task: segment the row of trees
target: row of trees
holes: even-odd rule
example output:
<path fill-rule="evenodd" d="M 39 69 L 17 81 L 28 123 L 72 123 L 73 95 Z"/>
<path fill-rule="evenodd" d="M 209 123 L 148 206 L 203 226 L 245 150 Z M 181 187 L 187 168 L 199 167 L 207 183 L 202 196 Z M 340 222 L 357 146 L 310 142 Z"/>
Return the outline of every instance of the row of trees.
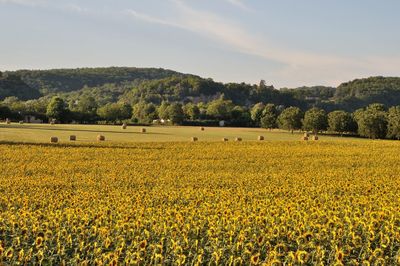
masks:
<path fill-rule="evenodd" d="M 328 113 L 319 108 L 312 108 L 303 113 L 298 107 L 289 107 L 281 111 L 272 104 L 262 105 L 264 104 L 257 104 L 252 108 L 251 113 L 252 119 L 259 123 L 260 126 L 266 128 L 279 128 L 292 131 L 297 130 L 303 130 L 310 131 L 316 134 L 321 131 L 328 131 L 340 134 L 357 134 L 361 136 L 374 139 L 382 138 L 400 139 L 400 106 L 396 106 L 392 107 L 387 110 L 383 104 L 372 104 L 365 108 L 359 109 L 352 113 L 339 110 Z"/>
<path fill-rule="evenodd" d="M 328 131 L 340 134 L 358 134 L 363 137 L 374 138 L 389 138 L 400 139 L 400 105 L 388 109 L 382 104 L 372 104 L 365 108 L 359 109 L 352 113 L 340 110 L 328 113 L 322 109 L 315 107 L 304 112 L 298 107 L 286 107 L 278 105 L 258 103 L 249 108 L 242 106 L 234 105 L 231 101 L 220 98 L 208 103 L 201 102 L 197 104 L 191 103 L 186 104 L 163 102 L 159 105 L 142 101 L 137 103 L 132 106 L 126 103 L 110 103 L 100 106 L 93 97 L 83 97 L 78 101 L 68 103 L 59 97 L 53 97 L 48 103 L 32 102 L 23 102 L 14 97 L 5 99 L 0 106 L 0 119 L 10 118 L 16 115 L 33 114 L 41 118 L 54 119 L 64 123 L 75 121 L 82 123 L 94 123 L 102 121 L 109 123 L 119 123 L 123 121 L 133 123 L 149 124 L 158 119 L 168 121 L 172 124 L 184 124 L 188 122 L 213 125 L 218 121 L 225 120 L 227 125 L 242 126 L 254 126 L 269 129 L 279 128 L 291 131 L 298 130 L 310 131 L 316 134 L 321 131 Z"/>

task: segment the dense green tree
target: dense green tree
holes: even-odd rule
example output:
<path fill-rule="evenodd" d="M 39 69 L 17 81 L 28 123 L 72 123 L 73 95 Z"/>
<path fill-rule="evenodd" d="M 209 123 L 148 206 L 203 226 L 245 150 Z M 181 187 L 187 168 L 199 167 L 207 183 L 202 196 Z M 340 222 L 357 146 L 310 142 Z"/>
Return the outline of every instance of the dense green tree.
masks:
<path fill-rule="evenodd" d="M 167 102 L 163 101 L 159 107 L 157 108 L 158 116 L 161 119 L 165 119 L 163 120 L 169 119 L 169 117 L 168 108 L 170 104 Z"/>
<path fill-rule="evenodd" d="M 10 109 L 6 106 L 4 106 L 0 105 L 0 119 L 4 120 L 11 117 L 12 115 L 12 113 Z"/>
<path fill-rule="evenodd" d="M 132 114 L 132 108 L 130 105 L 126 104 L 113 103 L 109 103 L 97 109 L 97 113 L 99 117 L 107 121 L 111 122 L 115 122 L 131 118 Z"/>
<path fill-rule="evenodd" d="M 280 115 L 278 117 L 278 124 L 279 128 L 288 130 L 292 132 L 293 134 L 293 130 L 296 130 L 301 128 L 301 121 L 303 117 L 303 113 L 301 111 L 298 107 L 290 107 L 285 109 L 284 109 Z"/>
<path fill-rule="evenodd" d="M 27 108 L 26 107 L 25 102 L 21 101 L 18 97 L 12 96 L 5 98 L 2 103 L 3 105 L 8 107 L 13 113 L 17 113 L 21 115 L 23 115 L 27 112 Z"/>
<path fill-rule="evenodd" d="M 327 121 L 327 116 L 325 111 L 321 109 L 317 108 L 314 107 L 305 112 L 304 118 L 303 121 L 303 127 L 305 130 L 309 130 L 316 134 L 320 131 L 322 130 L 326 130 L 328 122 Z"/>
<path fill-rule="evenodd" d="M 206 119 L 207 117 L 207 107 L 208 107 L 206 103 L 202 102 L 199 102 L 197 105 L 197 106 L 199 109 L 199 118 L 202 119 Z"/>
<path fill-rule="evenodd" d="M 150 123 L 157 118 L 157 109 L 155 105 L 151 103 L 140 102 L 133 106 L 133 117 L 137 122 L 142 123 Z"/>
<path fill-rule="evenodd" d="M 76 111 L 88 116 L 95 116 L 97 111 L 98 105 L 94 97 L 88 96 L 84 96 L 80 98 L 76 105 L 75 110 Z"/>
<path fill-rule="evenodd" d="M 396 107 L 391 107 L 388 112 L 387 121 L 388 119 L 388 137 L 391 138 L 400 140 L 400 106 L 394 106 Z"/>
<path fill-rule="evenodd" d="M 195 120 L 199 118 L 200 114 L 200 111 L 198 106 L 192 103 L 189 103 L 185 105 L 184 104 L 183 109 L 184 113 L 187 118 L 191 120 Z"/>
<path fill-rule="evenodd" d="M 232 110 L 231 112 L 230 125 L 235 126 L 250 126 L 252 125 L 252 121 L 250 115 L 250 113 L 248 109 L 242 106 L 235 106 Z"/>
<path fill-rule="evenodd" d="M 261 125 L 261 127 L 269 129 L 275 128 L 277 126 L 277 122 L 278 112 L 276 106 L 273 104 L 267 104 L 264 109 L 262 113 L 262 116 L 260 121 Z"/>
<path fill-rule="evenodd" d="M 262 114 L 265 108 L 265 106 L 262 102 L 256 104 L 251 108 L 250 115 L 251 113 L 251 118 L 254 122 L 256 126 L 260 125 L 260 121 L 262 116 Z"/>
<path fill-rule="evenodd" d="M 182 107 L 182 105 L 178 103 L 172 103 L 172 104 L 168 106 L 167 110 L 169 119 L 170 119 L 173 124 L 181 124 L 184 120 L 185 116 Z"/>
<path fill-rule="evenodd" d="M 234 106 L 232 102 L 233 101 L 228 100 L 218 99 L 209 103 L 208 107 L 207 108 L 207 115 L 220 120 L 227 120 L 230 118 L 231 112 Z"/>
<path fill-rule="evenodd" d="M 132 117 L 133 113 L 133 109 L 131 105 L 127 103 L 124 103 L 120 104 L 120 119 L 123 120 L 130 119 Z M 155 106 L 154 109 L 155 111 Z"/>
<path fill-rule="evenodd" d="M 56 96 L 52 98 L 47 107 L 46 112 L 46 116 L 50 119 L 55 119 L 62 122 L 66 122 L 69 111 L 67 108 L 66 104 L 62 98 Z"/>
<path fill-rule="evenodd" d="M 48 102 L 49 102 L 48 100 L 44 98 L 39 98 L 41 99 L 30 100 L 26 101 L 25 104 L 27 113 L 35 115 L 42 116 L 46 114 Z"/>
<path fill-rule="evenodd" d="M 238 120 L 242 119 L 244 113 L 247 112 L 245 108 L 241 106 L 235 106 L 231 111 L 231 118 L 234 120 Z"/>
<path fill-rule="evenodd" d="M 381 138 L 385 138 L 387 134 L 387 127 L 388 123 L 387 118 L 387 114 L 384 109 L 384 106 L 377 104 L 372 104 L 364 110 L 358 110 L 355 112 L 355 116 L 358 127 L 358 132 L 360 136 L 362 136 L 373 139 Z"/>
<path fill-rule="evenodd" d="M 341 135 L 345 132 L 351 132 L 354 128 L 354 121 L 351 114 L 347 112 L 339 110 L 331 112 L 328 115 L 328 122 L 329 130 L 332 131 L 340 133 Z"/>

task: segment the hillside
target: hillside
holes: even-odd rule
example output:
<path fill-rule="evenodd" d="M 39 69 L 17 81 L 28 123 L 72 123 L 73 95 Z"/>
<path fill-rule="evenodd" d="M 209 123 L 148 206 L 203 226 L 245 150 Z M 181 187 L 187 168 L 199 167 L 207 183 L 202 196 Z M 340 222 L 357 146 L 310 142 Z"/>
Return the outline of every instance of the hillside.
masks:
<path fill-rule="evenodd" d="M 337 104 L 342 105 L 346 109 L 353 109 L 362 107 L 371 103 L 382 103 L 388 106 L 400 105 L 400 77 L 371 77 L 364 79 L 358 79 L 341 84 L 336 90 L 333 99 Z"/>
<path fill-rule="evenodd" d="M 0 100 L 2 100 L 7 97 L 13 96 L 17 97 L 21 100 L 28 100 L 38 98 L 42 95 L 41 94 L 37 89 L 29 87 L 25 82 L 24 83 L 18 75 L 12 74 L 2 74 L 0 71 Z"/>
<path fill-rule="evenodd" d="M 100 106 L 108 103 L 121 101 L 133 104 L 142 101 L 158 105 L 163 101 L 187 103 L 185 102 L 202 102 L 206 103 L 220 97 L 231 101 L 236 105 L 248 107 L 258 102 L 271 103 L 286 106 L 297 106 L 304 110 L 313 106 L 320 107 L 328 111 L 339 109 L 351 111 L 375 102 L 391 106 L 400 105 L 400 78 L 394 77 L 374 77 L 353 80 L 342 84 L 336 88 L 332 87 L 318 86 L 276 89 L 262 82 L 258 85 L 254 85 L 242 83 L 221 83 L 194 75 L 181 73 L 171 70 L 156 68 L 111 67 L 107 68 L 88 68 L 41 70 L 24 70 L 5 72 L 0 79 L 0 101 L 9 96 L 14 96 L 22 100 L 36 99 L 42 97 L 48 99 L 56 94 L 69 101 L 76 101 L 84 96 L 93 97 Z"/>
<path fill-rule="evenodd" d="M 148 80 L 159 79 L 172 76 L 185 76 L 184 74 L 169 70 L 158 68 L 146 68 L 111 67 L 107 68 L 89 68 L 67 69 L 39 70 L 21 70 L 10 73 L 20 76 L 23 81 L 33 88 L 38 90 L 44 94 L 76 91 L 81 89 L 86 86 L 91 87 L 99 86 L 110 83 L 113 84 L 119 84 L 125 82 L 129 82 L 137 80 Z"/>

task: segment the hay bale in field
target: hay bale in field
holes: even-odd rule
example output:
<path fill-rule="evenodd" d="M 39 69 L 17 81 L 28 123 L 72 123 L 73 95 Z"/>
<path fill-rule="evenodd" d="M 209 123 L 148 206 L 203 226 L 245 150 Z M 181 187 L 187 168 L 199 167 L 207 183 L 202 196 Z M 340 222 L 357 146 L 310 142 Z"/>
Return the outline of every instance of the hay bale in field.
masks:
<path fill-rule="evenodd" d="M 101 135 L 98 135 L 97 137 L 97 141 L 105 141 L 105 136 Z"/>
<path fill-rule="evenodd" d="M 198 138 L 197 137 L 193 137 L 192 136 L 191 141 L 194 142 L 198 141 Z"/>
<path fill-rule="evenodd" d="M 237 138 L 236 136 L 235 141 L 240 142 L 242 141 L 242 138 L 238 137 Z"/>
<path fill-rule="evenodd" d="M 301 139 L 304 141 L 308 141 L 310 139 L 306 136 L 303 136 Z"/>
<path fill-rule="evenodd" d="M 314 135 L 313 137 L 312 135 L 312 140 L 316 141 L 320 138 L 316 135 Z"/>
<path fill-rule="evenodd" d="M 6 122 L 6 124 L 11 124 L 11 122 L 7 117 Z"/>
<path fill-rule="evenodd" d="M 70 135 L 69 139 L 71 140 L 69 141 L 76 141 L 76 139 L 77 139 L 75 135 Z"/>
<path fill-rule="evenodd" d="M 309 133 L 307 132 L 305 132 L 303 136 L 308 138 L 309 137 Z"/>
<path fill-rule="evenodd" d="M 204 127 L 200 127 L 200 131 L 204 131 L 206 129 Z"/>
<path fill-rule="evenodd" d="M 58 137 L 51 137 L 50 140 L 51 143 L 58 143 Z"/>
<path fill-rule="evenodd" d="M 227 142 L 229 140 L 227 138 L 223 138 L 222 140 L 223 142 Z"/>
<path fill-rule="evenodd" d="M 146 133 L 146 128 L 141 128 L 141 133 Z"/>
<path fill-rule="evenodd" d="M 264 139 L 264 136 L 258 136 L 258 140 L 261 141 L 265 140 Z"/>
<path fill-rule="evenodd" d="M 19 124 L 24 124 L 24 121 L 19 121 Z"/>
<path fill-rule="evenodd" d="M 125 123 L 123 123 L 121 128 L 125 130 L 127 128 L 127 124 Z"/>

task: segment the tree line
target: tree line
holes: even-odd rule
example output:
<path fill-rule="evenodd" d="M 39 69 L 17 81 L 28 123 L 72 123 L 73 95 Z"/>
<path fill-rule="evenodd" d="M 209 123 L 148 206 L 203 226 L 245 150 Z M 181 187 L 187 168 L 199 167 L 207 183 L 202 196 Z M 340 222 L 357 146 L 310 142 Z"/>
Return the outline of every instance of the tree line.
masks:
<path fill-rule="evenodd" d="M 373 77 L 355 80 L 343 83 L 337 87 L 316 86 L 292 88 L 277 88 L 262 81 L 258 84 L 234 83 L 222 83 L 194 75 L 181 73 L 170 70 L 151 68 L 139 68 L 111 67 L 109 68 L 88 68 L 41 70 L 25 70 L 0 72 L 0 100 L 13 96 L 17 97 L 22 100 L 49 101 L 55 95 L 62 97 L 65 101 L 78 100 L 84 95 L 93 97 L 101 105 L 111 102 L 125 102 L 133 105 L 141 101 L 160 105 L 162 101 L 186 103 L 191 102 L 208 102 L 217 98 L 223 94 L 225 99 L 230 100 L 236 105 L 249 107 L 259 102 L 270 103 L 287 106 L 295 106 L 305 110 L 315 106 L 329 112 L 340 109 L 351 112 L 373 103 L 381 103 L 389 107 L 400 104 L 400 77 Z"/>
<path fill-rule="evenodd" d="M 314 133 L 327 132 L 343 135 L 356 135 L 373 139 L 381 139 L 385 138 L 400 139 L 400 106 L 395 106 L 388 108 L 383 104 L 375 103 L 348 113 L 342 109 L 329 112 L 317 107 L 313 107 L 304 111 L 295 106 L 285 107 L 281 105 L 258 103 L 250 107 L 235 105 L 231 100 L 227 100 L 221 97 L 208 103 L 200 102 L 196 104 L 190 103 L 182 104 L 178 102 L 168 102 L 164 101 L 159 105 L 142 101 L 132 105 L 125 103 L 109 103 L 99 106 L 93 97 L 82 97 L 79 101 L 69 102 L 64 101 L 61 97 L 55 96 L 46 105 L 37 103 L 33 106 L 27 101 L 21 101 L 14 97 L 9 97 L 0 103 L 0 119 L 23 119 L 23 115 L 34 115 L 46 121 L 56 120 L 62 123 L 78 122 L 83 123 L 101 123 L 116 124 L 120 123 L 143 124 L 162 123 L 180 125 L 204 125 L 214 126 L 223 120 L 227 126 L 261 127 L 272 130 L 277 128 L 291 131 L 302 130 Z"/>

